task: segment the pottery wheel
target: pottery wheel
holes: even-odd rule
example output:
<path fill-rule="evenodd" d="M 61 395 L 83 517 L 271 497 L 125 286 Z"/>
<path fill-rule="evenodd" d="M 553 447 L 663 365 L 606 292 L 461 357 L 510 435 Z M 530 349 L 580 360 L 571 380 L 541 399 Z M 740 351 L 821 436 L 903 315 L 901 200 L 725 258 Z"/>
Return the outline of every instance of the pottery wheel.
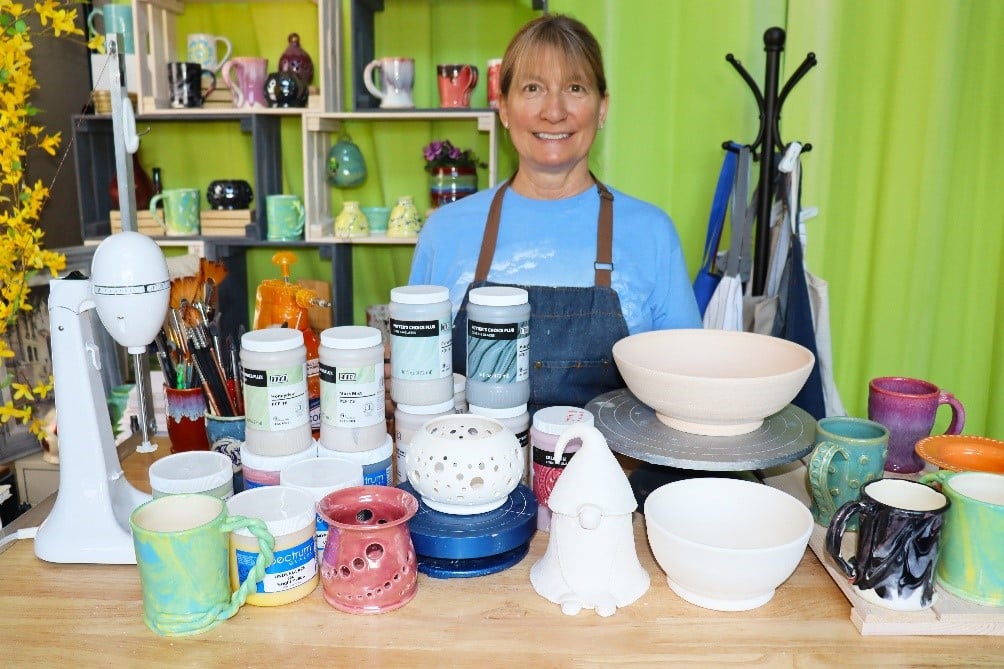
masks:
<path fill-rule="evenodd" d="M 537 502 L 533 491 L 520 483 L 500 507 L 486 513 L 470 515 L 453 515 L 434 510 L 427 506 L 408 483 L 402 483 L 398 487 L 415 495 L 419 502 L 419 511 L 408 523 L 417 558 L 419 571 L 433 577 L 444 578 L 479 576 L 500 571 L 519 562 L 527 553 L 530 539 L 536 530 Z"/>
<path fill-rule="evenodd" d="M 805 411 L 792 405 L 765 419 L 762 425 L 750 433 L 732 436 L 702 436 L 679 431 L 664 424 L 657 418 L 654 410 L 638 400 L 627 388 L 606 393 L 591 400 L 585 407 L 595 417 L 595 426 L 605 437 L 611 450 L 649 463 L 698 470 L 727 471 L 756 470 L 787 463 L 806 455 L 813 449 L 816 421 Z"/>

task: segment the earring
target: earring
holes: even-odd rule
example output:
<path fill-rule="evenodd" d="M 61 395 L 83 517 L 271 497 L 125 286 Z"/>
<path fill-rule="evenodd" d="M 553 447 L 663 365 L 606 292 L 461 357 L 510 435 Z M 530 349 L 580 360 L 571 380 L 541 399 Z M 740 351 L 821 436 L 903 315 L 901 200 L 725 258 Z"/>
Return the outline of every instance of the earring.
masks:
<path fill-rule="evenodd" d="M 509 123 L 507 122 L 503 122 L 503 126 L 507 131 L 509 128 Z"/>
<path fill-rule="evenodd" d="M 603 129 L 605 126 L 605 119 L 601 119 L 599 122 L 598 127 L 599 129 Z"/>

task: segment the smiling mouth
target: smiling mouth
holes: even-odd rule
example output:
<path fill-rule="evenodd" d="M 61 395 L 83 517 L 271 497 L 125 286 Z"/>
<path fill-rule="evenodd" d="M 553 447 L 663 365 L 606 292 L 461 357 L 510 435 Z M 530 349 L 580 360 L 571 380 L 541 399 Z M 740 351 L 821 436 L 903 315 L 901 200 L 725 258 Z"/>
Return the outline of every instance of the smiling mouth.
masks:
<path fill-rule="evenodd" d="M 549 133 L 539 132 L 534 134 L 534 136 L 539 139 L 546 140 L 559 140 L 566 139 L 571 136 L 571 133 Z"/>

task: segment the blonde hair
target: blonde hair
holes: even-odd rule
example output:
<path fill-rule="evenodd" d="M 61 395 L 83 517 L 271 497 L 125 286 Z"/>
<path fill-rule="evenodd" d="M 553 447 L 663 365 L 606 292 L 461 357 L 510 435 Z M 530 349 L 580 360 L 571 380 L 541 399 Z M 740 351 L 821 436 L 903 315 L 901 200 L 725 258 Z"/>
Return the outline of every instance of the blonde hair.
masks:
<path fill-rule="evenodd" d="M 602 53 L 598 41 L 585 25 L 576 19 L 560 14 L 546 14 L 525 24 L 510 41 L 503 58 L 500 73 L 500 89 L 503 97 L 507 96 L 516 74 L 524 70 L 528 64 L 535 61 L 543 49 L 551 48 L 561 55 L 571 67 L 581 69 L 584 74 L 591 77 L 601 98 L 607 94 L 607 84 L 603 66 Z"/>

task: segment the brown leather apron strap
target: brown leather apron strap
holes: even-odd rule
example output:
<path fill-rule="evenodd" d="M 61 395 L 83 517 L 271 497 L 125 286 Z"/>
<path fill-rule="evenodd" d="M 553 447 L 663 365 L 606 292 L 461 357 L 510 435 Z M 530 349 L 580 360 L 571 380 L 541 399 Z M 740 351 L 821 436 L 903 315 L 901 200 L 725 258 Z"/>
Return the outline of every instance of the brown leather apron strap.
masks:
<path fill-rule="evenodd" d="M 497 190 L 493 198 L 489 211 L 484 232 L 478 261 L 475 272 L 474 281 L 486 281 L 496 248 L 503 198 L 506 191 L 514 178 L 515 174 Z"/>
<path fill-rule="evenodd" d="M 611 273 L 613 268 L 612 255 L 613 213 L 612 215 L 613 196 L 607 188 L 593 176 L 596 183 L 600 198 L 599 216 L 597 234 L 597 255 L 594 263 L 595 275 L 594 283 L 596 286 L 611 287 Z"/>
<path fill-rule="evenodd" d="M 595 275 L 594 282 L 596 286 L 610 287 L 611 283 L 612 260 L 613 194 L 589 172 L 596 184 L 600 199 L 599 214 L 597 228 L 597 253 L 594 265 Z M 489 210 L 474 278 L 474 281 L 487 281 L 488 275 L 496 247 L 504 194 L 512 182 L 514 175 L 499 188 L 494 196 Z"/>

